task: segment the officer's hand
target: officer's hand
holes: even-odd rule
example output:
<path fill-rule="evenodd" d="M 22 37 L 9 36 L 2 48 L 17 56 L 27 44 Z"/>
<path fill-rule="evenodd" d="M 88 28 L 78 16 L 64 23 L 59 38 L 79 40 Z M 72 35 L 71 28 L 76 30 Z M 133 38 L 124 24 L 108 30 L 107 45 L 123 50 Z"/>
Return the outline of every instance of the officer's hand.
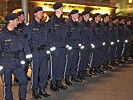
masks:
<path fill-rule="evenodd" d="M 93 44 L 90 45 L 92 46 L 90 47 L 95 48 L 95 45 Z"/>
<path fill-rule="evenodd" d="M 31 59 L 33 57 L 32 54 L 27 54 L 26 57 L 26 59 Z"/>
<path fill-rule="evenodd" d="M 117 40 L 118 44 L 120 41 L 121 40 Z"/>
<path fill-rule="evenodd" d="M 2 77 L 3 71 L 3 66 L 0 65 L 0 74 Z"/>
<path fill-rule="evenodd" d="M 72 50 L 72 46 L 69 46 L 68 49 L 70 52 Z"/>
<path fill-rule="evenodd" d="M 66 50 L 67 48 L 68 52 L 72 50 L 72 47 L 70 45 L 66 45 Z"/>
<path fill-rule="evenodd" d="M 25 65 L 25 61 L 23 60 L 21 60 L 20 63 L 21 65 Z"/>
<path fill-rule="evenodd" d="M 82 50 L 85 48 L 83 45 L 79 48 Z"/>
<path fill-rule="evenodd" d="M 114 45 L 114 42 L 109 43 L 112 45 Z"/>
<path fill-rule="evenodd" d="M 125 40 L 125 43 L 128 43 L 128 40 Z"/>
<path fill-rule="evenodd" d="M 46 52 L 48 56 L 51 52 L 49 51 L 51 50 L 48 50 Z"/>
<path fill-rule="evenodd" d="M 77 45 L 80 47 L 83 45 L 80 43 Z"/>
<path fill-rule="evenodd" d="M 69 47 L 69 45 L 66 45 L 66 49 L 70 48 Z"/>
<path fill-rule="evenodd" d="M 3 66 L 0 66 L 0 72 L 3 70 Z"/>
<path fill-rule="evenodd" d="M 51 47 L 50 50 L 52 52 L 56 50 L 56 47 Z"/>
<path fill-rule="evenodd" d="M 101 44 L 104 46 L 107 44 L 104 42 Z"/>

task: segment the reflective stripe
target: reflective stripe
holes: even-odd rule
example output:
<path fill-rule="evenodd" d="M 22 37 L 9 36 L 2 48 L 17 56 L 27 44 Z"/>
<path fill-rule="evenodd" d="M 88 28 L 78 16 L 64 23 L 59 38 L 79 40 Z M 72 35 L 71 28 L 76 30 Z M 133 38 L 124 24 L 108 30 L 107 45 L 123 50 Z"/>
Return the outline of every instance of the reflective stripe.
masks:
<path fill-rule="evenodd" d="M 53 78 L 52 69 L 52 54 L 50 52 L 50 59 L 51 71 L 51 79 L 50 80 L 54 79 Z"/>
<path fill-rule="evenodd" d="M 90 64 L 90 68 L 92 68 L 92 64 L 93 58 L 93 53 L 91 53 L 91 57 Z"/>
<path fill-rule="evenodd" d="M 33 78 L 34 80 L 33 75 L 33 59 L 31 62 L 31 68 L 32 72 L 31 79 L 31 90 L 33 86 Z"/>
<path fill-rule="evenodd" d="M 123 49 L 121 55 L 122 56 L 125 50 L 125 42 L 123 45 Z"/>
<path fill-rule="evenodd" d="M 79 52 L 79 56 L 78 65 L 77 72 L 79 69 L 79 67 L 81 59 L 81 52 Z"/>
<path fill-rule="evenodd" d="M 4 95 L 3 93 L 5 99 L 6 95 L 5 88 L 6 90 L 4 78 L 4 74 L 2 74 L 3 87 L 3 91 Z"/>
<path fill-rule="evenodd" d="M 64 74 L 64 79 L 65 77 L 66 72 L 68 61 L 68 53 L 66 56 L 66 61 Z"/>

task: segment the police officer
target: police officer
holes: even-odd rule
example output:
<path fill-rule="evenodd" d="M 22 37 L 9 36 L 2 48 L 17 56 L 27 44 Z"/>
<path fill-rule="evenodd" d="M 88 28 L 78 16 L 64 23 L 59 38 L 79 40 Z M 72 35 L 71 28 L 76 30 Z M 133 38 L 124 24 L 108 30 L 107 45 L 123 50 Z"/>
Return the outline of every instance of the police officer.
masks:
<path fill-rule="evenodd" d="M 104 14 L 106 15 L 103 15 L 103 20 L 101 24 L 102 28 L 102 33 L 104 34 L 101 34 L 102 36 L 101 35 L 102 39 L 102 46 L 103 44 L 102 49 L 101 53 L 102 52 L 101 54 L 102 58 L 101 57 L 102 60 L 103 68 L 109 70 L 107 69 L 111 69 L 111 66 L 109 66 L 109 60 L 110 62 L 109 55 L 109 49 L 110 45 L 111 41 L 110 43 L 111 33 L 111 29 L 109 25 L 109 23 L 110 19 L 108 14 Z"/>
<path fill-rule="evenodd" d="M 12 73 L 19 81 L 19 92 L 18 97 L 19 95 L 19 100 L 26 100 L 27 84 L 27 79 L 23 68 L 21 64 L 24 63 L 23 46 L 23 41 L 21 37 L 21 33 L 17 32 L 18 31 L 14 29 L 17 27 L 18 23 L 18 15 L 14 13 L 11 13 L 5 16 L 5 20 L 7 21 L 7 25 L 3 28 L 2 33 L 0 36 L 0 57 L 2 61 L 3 71 L 3 77 L 5 98 L 7 100 L 15 100 L 13 99 L 12 86 Z"/>
<path fill-rule="evenodd" d="M 51 82 L 50 89 L 54 91 L 59 91 L 61 89 L 67 89 L 67 87 L 61 83 L 62 78 L 64 73 L 65 67 L 65 57 L 66 53 L 65 55 L 66 38 L 66 34 L 65 23 L 64 19 L 61 18 L 61 16 L 63 12 L 62 6 L 63 6 L 61 2 L 57 2 L 53 5 L 54 13 L 50 19 L 49 20 L 47 24 L 48 36 L 49 42 L 49 46 L 51 51 L 52 57 L 52 66 L 51 71 L 52 69 L 51 78 Z"/>
<path fill-rule="evenodd" d="M 20 32 L 21 32 L 23 38 L 24 38 L 23 31 L 23 30 L 26 26 L 25 22 L 24 24 L 25 17 L 24 16 L 24 12 L 22 11 L 20 11 L 16 14 L 18 14 L 18 19 L 19 23 L 16 29 Z M 30 80 L 30 77 L 27 76 L 28 68 L 28 63 L 26 58 L 25 60 L 25 64 L 23 65 L 24 69 L 26 75 L 28 80 Z M 15 77 L 14 80 L 15 82 L 19 82 L 18 81 Z"/>
<path fill-rule="evenodd" d="M 118 24 L 117 26 L 119 19 L 118 21 L 118 17 L 117 16 L 113 16 L 112 18 L 111 31 L 110 45 L 110 61 L 112 66 L 117 66 L 118 64 L 116 62 L 116 54 L 117 44 L 118 30 Z"/>
<path fill-rule="evenodd" d="M 91 45 L 93 49 L 92 54 L 91 61 L 91 65 L 90 74 L 95 75 L 98 73 L 104 73 L 100 70 L 101 62 L 101 55 L 102 41 L 101 42 L 102 38 L 101 40 L 102 32 L 102 28 L 100 23 L 101 19 L 101 15 L 98 13 L 97 12 L 94 16 L 94 22 L 92 23 L 92 27 L 94 31 L 94 32 L 91 39 Z"/>
<path fill-rule="evenodd" d="M 79 15 L 78 21 L 79 23 L 82 22 L 83 18 L 83 16 L 81 12 Z"/>
<path fill-rule="evenodd" d="M 69 52 L 68 57 L 68 63 L 66 68 L 65 79 L 65 83 L 68 85 L 72 85 L 72 82 L 69 80 L 78 81 L 76 82 L 81 82 L 81 79 L 78 78 L 76 72 L 78 67 L 79 51 L 79 47 L 78 45 L 80 41 L 78 40 L 80 40 L 80 36 L 79 25 L 77 21 L 79 16 L 78 13 L 80 11 L 76 10 L 72 10 L 69 14 L 69 19 L 67 21 L 67 27 L 66 25 L 67 29 L 67 45 L 68 43 L 69 47 L 72 47 L 72 50 Z M 70 79 L 70 76 L 72 76 L 72 79 Z"/>
<path fill-rule="evenodd" d="M 86 75 L 88 77 L 89 76 L 91 76 L 86 73 L 86 66 L 88 65 L 89 61 L 90 51 L 91 47 L 91 43 L 90 39 L 92 34 L 93 34 L 93 31 L 91 25 L 89 21 L 90 16 L 90 12 L 88 11 L 83 11 L 82 14 L 83 19 L 80 23 L 79 28 L 80 26 L 80 35 L 81 49 L 81 61 L 80 61 L 78 73 L 81 79 L 84 79 Z"/>
<path fill-rule="evenodd" d="M 29 58 L 33 56 L 33 60 L 32 77 L 32 96 L 35 98 L 41 98 L 41 95 L 45 97 L 47 97 L 51 95 L 49 94 L 45 91 L 46 85 L 47 87 L 47 82 L 49 70 L 48 65 L 48 61 L 46 52 L 47 48 L 47 33 L 45 29 L 46 29 L 44 24 L 41 20 L 43 16 L 43 11 L 42 7 L 36 7 L 33 11 L 33 17 L 31 21 L 28 26 L 24 29 L 25 39 L 26 42 L 25 45 L 28 49 L 26 49 L 26 54 L 27 54 L 26 58 Z"/>
<path fill-rule="evenodd" d="M 122 60 L 123 53 L 124 39 L 124 33 L 126 32 L 124 24 L 125 24 L 125 21 L 123 17 L 119 17 L 118 29 L 118 33 L 117 46 L 117 52 L 118 58 L 118 62 L 120 65 L 124 63 Z"/>
<path fill-rule="evenodd" d="M 131 21 L 132 20 L 128 19 L 126 20 L 126 24 L 125 28 L 126 26 L 126 31 L 124 35 L 124 41 L 125 39 L 124 43 L 125 41 L 124 46 L 124 54 L 123 52 L 124 61 L 128 61 L 129 53 L 129 45 L 131 33 Z"/>

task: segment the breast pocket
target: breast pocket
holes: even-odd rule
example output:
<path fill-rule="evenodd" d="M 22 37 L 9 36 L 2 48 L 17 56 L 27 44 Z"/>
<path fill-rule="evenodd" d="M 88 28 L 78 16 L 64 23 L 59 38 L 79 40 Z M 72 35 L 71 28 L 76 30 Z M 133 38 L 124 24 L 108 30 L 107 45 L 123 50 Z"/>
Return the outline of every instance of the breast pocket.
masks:
<path fill-rule="evenodd" d="M 4 39 L 3 45 L 6 46 L 14 45 L 13 44 L 13 39 L 11 38 L 8 38 Z"/>
<path fill-rule="evenodd" d="M 87 32 L 88 30 L 88 28 L 84 28 L 84 32 Z"/>
<path fill-rule="evenodd" d="M 99 32 L 99 28 L 95 28 L 95 32 Z"/>
<path fill-rule="evenodd" d="M 39 41 L 41 38 L 41 33 L 39 29 L 37 30 L 33 30 L 31 34 L 32 41 Z"/>
<path fill-rule="evenodd" d="M 12 50 L 14 43 L 13 39 L 11 38 L 5 38 L 3 42 L 2 41 L 2 46 L 4 50 Z"/>

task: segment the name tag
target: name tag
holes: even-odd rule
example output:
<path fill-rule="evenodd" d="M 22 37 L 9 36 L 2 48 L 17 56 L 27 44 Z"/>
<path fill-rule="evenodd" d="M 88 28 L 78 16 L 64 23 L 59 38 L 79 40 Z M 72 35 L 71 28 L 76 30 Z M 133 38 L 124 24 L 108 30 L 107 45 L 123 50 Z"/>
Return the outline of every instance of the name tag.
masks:
<path fill-rule="evenodd" d="M 75 30 L 75 28 L 70 28 L 73 30 Z"/>
<path fill-rule="evenodd" d="M 33 28 L 33 30 L 40 30 L 37 28 Z"/>
<path fill-rule="evenodd" d="M 61 25 L 58 24 L 53 25 L 56 26 L 56 27 Z"/>
<path fill-rule="evenodd" d="M 5 42 L 11 42 L 13 40 L 11 39 L 5 39 Z"/>

